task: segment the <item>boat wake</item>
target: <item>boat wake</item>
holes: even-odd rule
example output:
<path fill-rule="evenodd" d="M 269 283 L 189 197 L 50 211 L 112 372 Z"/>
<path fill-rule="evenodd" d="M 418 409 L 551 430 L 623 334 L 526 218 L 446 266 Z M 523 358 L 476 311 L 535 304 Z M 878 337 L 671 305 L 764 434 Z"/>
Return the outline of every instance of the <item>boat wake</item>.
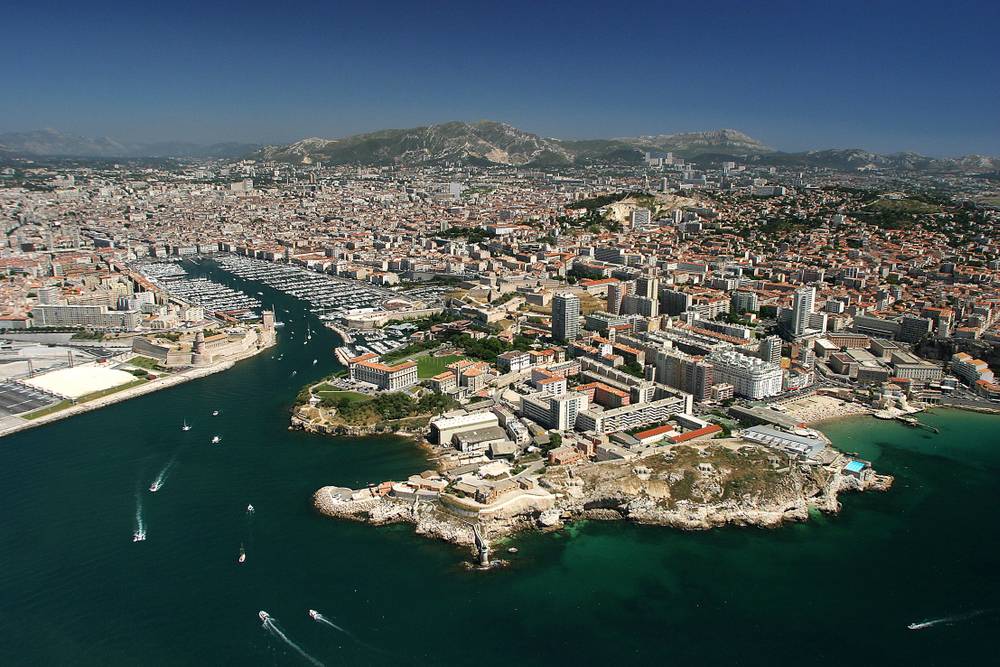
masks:
<path fill-rule="evenodd" d="M 135 523 L 135 530 L 133 534 L 133 542 L 138 542 L 146 540 L 146 529 L 143 517 L 143 510 L 141 494 L 137 488 L 135 495 L 136 500 Z"/>
<path fill-rule="evenodd" d="M 170 472 L 173 468 L 176 462 L 177 455 L 175 453 L 169 460 L 159 473 L 149 488 L 150 492 L 154 493 L 163 487 Z"/>
<path fill-rule="evenodd" d="M 989 612 L 991 610 L 983 609 L 961 614 L 911 623 L 906 627 L 910 630 L 923 630 L 942 625 L 949 625 L 973 619 Z"/>
<path fill-rule="evenodd" d="M 322 614 L 311 609 L 308 614 L 317 622 L 328 626 L 344 634 L 356 643 L 361 646 L 372 651 L 382 653 L 388 655 L 387 652 L 369 644 L 361 640 L 352 633 L 344 628 L 334 623 Z"/>
<path fill-rule="evenodd" d="M 323 663 L 318 660 L 309 654 L 300 646 L 289 638 L 278 626 L 275 620 L 270 617 L 266 617 L 263 622 L 263 627 L 273 636 L 283 642 L 298 653 L 302 657 L 310 663 L 318 667 L 324 667 Z"/>

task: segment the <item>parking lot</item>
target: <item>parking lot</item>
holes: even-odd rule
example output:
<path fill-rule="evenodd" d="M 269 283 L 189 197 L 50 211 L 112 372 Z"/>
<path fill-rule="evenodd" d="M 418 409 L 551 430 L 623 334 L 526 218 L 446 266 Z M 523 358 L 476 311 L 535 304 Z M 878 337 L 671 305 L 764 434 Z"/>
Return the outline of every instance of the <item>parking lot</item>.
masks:
<path fill-rule="evenodd" d="M 41 391 L 35 390 L 13 382 L 2 382 L 0 386 L 0 418 L 30 412 L 45 407 L 58 401 L 56 397 Z"/>

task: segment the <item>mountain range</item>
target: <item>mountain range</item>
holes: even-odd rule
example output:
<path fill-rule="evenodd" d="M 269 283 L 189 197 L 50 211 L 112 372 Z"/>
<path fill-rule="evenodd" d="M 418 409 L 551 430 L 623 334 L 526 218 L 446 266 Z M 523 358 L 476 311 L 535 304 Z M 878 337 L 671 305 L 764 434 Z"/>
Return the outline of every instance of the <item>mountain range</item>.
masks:
<path fill-rule="evenodd" d="M 275 161 L 300 162 L 321 161 L 328 164 L 408 164 L 456 162 L 549 166 L 591 162 L 641 163 L 648 151 L 692 157 L 705 153 L 752 155 L 774 152 L 771 148 L 740 132 L 729 129 L 705 132 L 594 140 L 562 140 L 529 133 L 504 123 L 485 121 L 470 123 L 458 121 L 415 128 L 384 130 L 337 139 L 310 138 L 284 146 L 267 146 L 258 153 L 261 158 Z"/>
<path fill-rule="evenodd" d="M 237 143 L 222 143 L 205 146 L 186 142 L 128 143 L 106 138 L 91 139 L 49 130 L 0 134 L 0 154 L 15 156 L 92 157 L 104 158 L 159 157 L 198 159 L 253 158 L 279 162 L 374 165 L 400 164 L 414 165 L 452 162 L 470 164 L 504 164 L 545 167 L 593 163 L 640 164 L 647 152 L 656 155 L 667 153 L 704 163 L 734 159 L 757 164 L 793 167 L 822 167 L 848 171 L 871 168 L 911 171 L 980 173 L 1000 170 L 1000 159 L 975 154 L 956 158 L 935 158 L 912 153 L 881 154 L 859 149 L 832 149 L 794 153 L 780 152 L 737 130 L 725 129 L 710 131 L 585 140 L 567 140 L 542 137 L 496 121 L 463 122 L 457 121 L 407 129 L 389 129 L 335 139 L 309 138 L 285 145 L 260 145 Z"/>
<path fill-rule="evenodd" d="M 223 158 L 235 158 L 248 155 L 259 149 L 260 145 L 240 143 L 220 143 L 205 145 L 186 142 L 160 142 L 146 143 L 122 142 L 107 137 L 91 138 L 68 134 L 52 129 L 23 132 L 12 132 L 0 134 L 0 152 L 13 155 L 30 156 L 98 158 L 160 158 L 167 157 L 200 159 Z"/>

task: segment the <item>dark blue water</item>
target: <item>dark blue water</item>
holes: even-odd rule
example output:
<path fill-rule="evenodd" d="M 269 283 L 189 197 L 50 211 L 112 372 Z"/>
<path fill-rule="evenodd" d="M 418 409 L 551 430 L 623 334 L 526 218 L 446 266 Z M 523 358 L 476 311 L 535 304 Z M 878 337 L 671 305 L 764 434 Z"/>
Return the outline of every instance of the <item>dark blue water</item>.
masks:
<path fill-rule="evenodd" d="M 699 664 L 953 664 L 991 661 L 992 637 L 1000 627 L 1000 532 L 995 512 L 1000 461 L 1000 419 L 951 411 L 923 417 L 943 430 L 939 435 L 872 420 L 838 422 L 826 429 L 837 444 L 871 458 L 879 469 L 898 476 L 890 493 L 844 496 L 844 513 L 772 531 L 732 529 L 693 533 L 615 523 L 584 523 L 557 534 L 524 536 L 509 568 L 488 573 L 465 571 L 463 550 L 414 536 L 406 526 L 376 528 L 317 517 L 310 506 L 311 493 L 324 484 L 357 486 L 422 470 L 427 464 L 414 444 L 398 439 L 330 439 L 287 430 L 290 403 L 303 384 L 334 370 L 332 351 L 338 340 L 312 319 L 313 340 L 303 346 L 307 314 L 297 301 L 206 267 L 196 269 L 265 296 L 287 323 L 278 347 L 217 375 L 0 440 L 0 663 L 62 665 L 309 664 L 303 656 L 259 624 L 257 610 L 269 610 L 287 637 L 316 659 L 331 666 L 401 659 L 416 664 L 634 664 L 692 662 Z M 148 541 L 133 545 L 137 492 L 142 501 Z M 177 461 L 158 494 L 145 491 L 172 456 Z M 319 610 L 351 635 L 308 619 L 309 608 Z M 920 632 L 906 629 L 909 622 L 955 617 Z M 235 563 L 242 542 L 249 558 L 242 566 Z M 208 444 L 216 432 L 224 438 L 220 447 Z M 184 418 L 195 428 L 180 431 Z"/>

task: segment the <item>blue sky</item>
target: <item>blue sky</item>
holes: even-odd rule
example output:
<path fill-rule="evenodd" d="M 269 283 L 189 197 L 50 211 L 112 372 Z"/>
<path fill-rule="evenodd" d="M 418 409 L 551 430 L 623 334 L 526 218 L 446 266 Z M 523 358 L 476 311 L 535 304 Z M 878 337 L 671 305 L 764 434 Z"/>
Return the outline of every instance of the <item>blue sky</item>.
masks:
<path fill-rule="evenodd" d="M 89 136 L 105 135 L 128 140 L 286 141 L 308 136 L 338 136 L 388 127 L 406 127 L 450 120 L 498 119 L 543 135 L 567 138 L 608 137 L 734 127 L 782 150 L 857 146 L 879 151 L 915 150 L 929 154 L 1000 153 L 1000 2 L 851 1 L 633 2 L 382 2 L 205 2 L 53 3 L 43 0 L 5 5 L 0 43 L 0 132 L 52 127 Z"/>

